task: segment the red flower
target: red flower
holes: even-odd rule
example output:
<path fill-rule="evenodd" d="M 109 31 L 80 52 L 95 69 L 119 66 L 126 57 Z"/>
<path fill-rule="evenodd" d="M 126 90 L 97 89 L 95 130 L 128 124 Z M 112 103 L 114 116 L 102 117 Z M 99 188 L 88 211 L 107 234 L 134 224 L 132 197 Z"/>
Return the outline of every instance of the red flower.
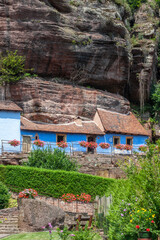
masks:
<path fill-rule="evenodd" d="M 150 230 L 151 229 L 147 228 L 146 231 L 149 232 Z"/>
<path fill-rule="evenodd" d="M 153 219 L 151 222 L 152 223 L 154 223 Z"/>
<path fill-rule="evenodd" d="M 136 228 L 139 229 L 141 227 L 138 225 L 136 225 Z"/>

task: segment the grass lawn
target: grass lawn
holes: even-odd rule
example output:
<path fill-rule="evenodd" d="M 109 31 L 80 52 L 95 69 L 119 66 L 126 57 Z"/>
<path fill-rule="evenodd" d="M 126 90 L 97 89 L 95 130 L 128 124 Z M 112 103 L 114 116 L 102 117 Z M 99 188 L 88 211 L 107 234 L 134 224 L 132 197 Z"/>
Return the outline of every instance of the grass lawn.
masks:
<path fill-rule="evenodd" d="M 27 233 L 15 234 L 5 238 L 2 239 L 6 240 L 49 240 L 49 233 L 47 232 L 36 232 L 34 233 Z M 58 237 L 56 233 L 53 233 L 53 240 L 60 240 L 59 235 Z M 102 238 L 98 236 L 96 236 L 92 239 L 95 240 L 102 240 Z"/>
<path fill-rule="evenodd" d="M 2 239 L 6 240 L 49 240 L 49 233 L 47 232 L 37 232 L 39 233 L 35 232 L 37 233 L 27 233 L 15 234 L 5 238 Z M 54 240 L 59 240 L 59 237 L 55 234 L 56 235 L 52 235 L 54 236 Z"/>

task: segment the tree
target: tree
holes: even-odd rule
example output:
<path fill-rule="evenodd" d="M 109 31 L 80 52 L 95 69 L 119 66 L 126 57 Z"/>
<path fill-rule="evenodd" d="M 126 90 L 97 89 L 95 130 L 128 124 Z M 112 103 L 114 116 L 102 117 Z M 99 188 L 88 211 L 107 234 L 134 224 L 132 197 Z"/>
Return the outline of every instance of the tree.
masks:
<path fill-rule="evenodd" d="M 6 86 L 7 83 L 13 83 L 18 81 L 23 78 L 24 78 L 26 72 L 24 67 L 25 63 L 25 57 L 17 55 L 17 51 L 13 52 L 11 51 L 7 51 L 7 55 L 5 56 L 1 55 L 0 58 L 0 84 L 4 86 Z"/>

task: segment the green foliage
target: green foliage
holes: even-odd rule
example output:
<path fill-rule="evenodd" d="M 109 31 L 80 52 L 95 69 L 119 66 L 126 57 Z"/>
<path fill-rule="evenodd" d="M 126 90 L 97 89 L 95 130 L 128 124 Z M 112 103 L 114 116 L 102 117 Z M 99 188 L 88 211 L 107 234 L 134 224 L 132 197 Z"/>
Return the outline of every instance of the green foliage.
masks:
<path fill-rule="evenodd" d="M 137 10 L 135 9 L 139 8 L 142 3 L 147 2 L 147 0 L 127 0 L 128 4 L 129 4 L 132 11 Z"/>
<path fill-rule="evenodd" d="M 78 165 L 76 161 L 74 160 L 70 160 L 70 157 L 66 154 L 64 150 L 56 149 L 52 150 L 50 147 L 43 149 L 45 148 L 40 149 L 40 148 L 32 150 L 28 158 L 28 162 L 24 164 L 27 166 L 41 168 L 56 170 L 74 171 L 77 171 L 78 169 Z"/>
<path fill-rule="evenodd" d="M 160 83 L 158 83 L 155 85 L 155 89 L 152 95 L 152 99 L 154 104 L 153 107 L 153 108 L 156 113 L 160 112 Z"/>
<path fill-rule="evenodd" d="M 97 236 L 98 237 L 98 234 L 94 232 L 90 229 L 88 229 L 88 225 L 86 223 L 84 230 L 79 224 L 79 228 L 78 231 L 72 233 L 76 236 L 74 236 L 74 240 L 91 240 L 95 239 L 95 237 Z M 100 238 L 96 238 L 97 239 L 102 239 Z"/>
<path fill-rule="evenodd" d="M 79 39 L 77 38 L 76 40 L 72 40 L 72 44 L 75 45 L 79 46 L 80 47 L 90 45 L 92 44 L 92 39 L 89 37 L 85 39 Z"/>
<path fill-rule="evenodd" d="M 127 14 L 130 15 L 131 13 L 131 9 L 128 3 L 128 0 L 114 0 L 116 4 L 121 5 L 119 6 L 124 6 L 124 8 Z"/>
<path fill-rule="evenodd" d="M 0 82 L 1 84 L 8 83 L 13 83 L 18 81 L 23 78 L 24 78 L 25 72 L 24 63 L 25 65 L 25 57 L 17 55 L 17 51 L 14 52 L 10 51 L 12 52 L 7 51 L 7 56 L 0 56 L 0 74 L 1 74 L 0 78 Z"/>
<path fill-rule="evenodd" d="M 57 198 L 61 197 L 65 193 L 72 193 L 76 195 L 82 193 L 86 193 L 91 195 L 93 200 L 97 195 L 102 197 L 115 182 L 116 180 L 112 179 L 108 179 L 96 176 L 74 172 L 70 172 L 59 170 L 54 170 L 56 171 L 46 169 L 38 168 L 27 167 L 17 166 L 4 166 L 0 165 L 0 179 L 3 179 L 3 181 L 11 190 L 15 192 L 19 192 L 27 188 L 32 188 L 36 190 L 40 195 L 51 196 Z"/>
<path fill-rule="evenodd" d="M 71 5 L 75 6 L 76 7 L 80 6 L 80 3 L 76 2 L 78 1 L 70 0 L 69 3 Z"/>
<path fill-rule="evenodd" d="M 8 206 L 9 202 L 10 195 L 8 190 L 6 186 L 1 182 L 0 183 L 0 209 L 6 208 Z"/>
<path fill-rule="evenodd" d="M 160 8 L 160 0 L 155 0 L 155 1 Z"/>
<path fill-rule="evenodd" d="M 140 225 L 140 229 L 149 226 L 147 227 L 155 230 L 160 228 L 159 211 L 160 213 L 160 196 L 159 192 L 160 186 L 160 180 L 159 176 L 160 170 L 160 164 L 159 160 L 160 156 L 160 140 L 156 145 L 148 143 L 148 150 L 145 155 L 137 155 L 138 160 L 136 164 L 132 159 L 127 159 L 123 166 L 123 169 L 126 173 L 128 179 L 126 181 L 122 180 L 116 184 L 112 193 L 113 199 L 113 203 L 110 209 L 109 214 L 107 218 L 109 226 L 109 230 L 108 234 L 110 240 L 122 240 L 127 239 L 128 236 L 130 240 L 137 239 L 137 235 L 138 231 L 135 227 L 137 223 Z M 145 208 L 147 213 L 151 210 L 155 214 L 154 218 L 155 224 L 154 228 L 151 228 L 151 223 L 148 223 L 148 218 L 146 218 L 146 222 L 142 221 L 138 222 L 138 216 L 132 216 L 135 212 L 139 213 L 140 207 L 141 209 Z M 156 231 L 152 231 L 154 232 L 152 239 L 156 239 Z"/>
<path fill-rule="evenodd" d="M 134 34 L 131 39 L 131 42 L 133 46 L 137 45 L 138 44 L 138 40 Z"/>

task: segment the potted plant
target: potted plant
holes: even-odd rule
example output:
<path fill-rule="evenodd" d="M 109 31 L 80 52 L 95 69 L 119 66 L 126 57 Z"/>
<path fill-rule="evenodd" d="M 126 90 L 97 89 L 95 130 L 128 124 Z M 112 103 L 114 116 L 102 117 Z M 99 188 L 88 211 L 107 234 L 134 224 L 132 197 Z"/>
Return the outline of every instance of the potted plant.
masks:
<path fill-rule="evenodd" d="M 126 144 L 124 147 L 124 149 L 128 151 L 132 150 L 133 146 L 131 145 Z"/>
<path fill-rule="evenodd" d="M 88 145 L 88 142 L 84 141 L 83 141 L 79 142 L 79 143 L 81 147 L 85 147 L 85 149 Z"/>
<path fill-rule="evenodd" d="M 60 142 L 59 143 L 58 141 L 57 146 L 61 148 L 65 148 L 69 146 L 68 145 L 66 142 L 62 141 Z"/>
<path fill-rule="evenodd" d="M 25 189 L 21 192 L 19 193 L 18 198 L 22 199 L 20 198 L 26 198 L 35 199 L 36 196 L 38 196 L 37 191 L 33 189 L 29 188 L 30 189 Z"/>
<path fill-rule="evenodd" d="M 108 143 L 100 143 L 99 146 L 103 149 L 108 149 L 110 146 L 110 144 Z"/>
<path fill-rule="evenodd" d="M 120 150 L 124 150 L 125 146 L 124 144 L 117 144 L 116 146 L 115 144 L 115 148 Z"/>
<path fill-rule="evenodd" d="M 42 141 L 38 139 L 39 140 L 35 140 L 34 139 L 33 144 L 39 147 L 44 147 L 45 144 L 44 141 Z"/>
<path fill-rule="evenodd" d="M 92 142 L 88 142 L 88 146 L 87 147 L 92 149 L 96 149 L 98 145 L 96 144 L 98 143 L 94 142 L 90 141 Z"/>
<path fill-rule="evenodd" d="M 15 139 L 14 140 L 10 140 L 8 143 L 9 145 L 10 143 L 10 145 L 15 147 L 20 145 L 20 141 L 19 141 Z"/>

